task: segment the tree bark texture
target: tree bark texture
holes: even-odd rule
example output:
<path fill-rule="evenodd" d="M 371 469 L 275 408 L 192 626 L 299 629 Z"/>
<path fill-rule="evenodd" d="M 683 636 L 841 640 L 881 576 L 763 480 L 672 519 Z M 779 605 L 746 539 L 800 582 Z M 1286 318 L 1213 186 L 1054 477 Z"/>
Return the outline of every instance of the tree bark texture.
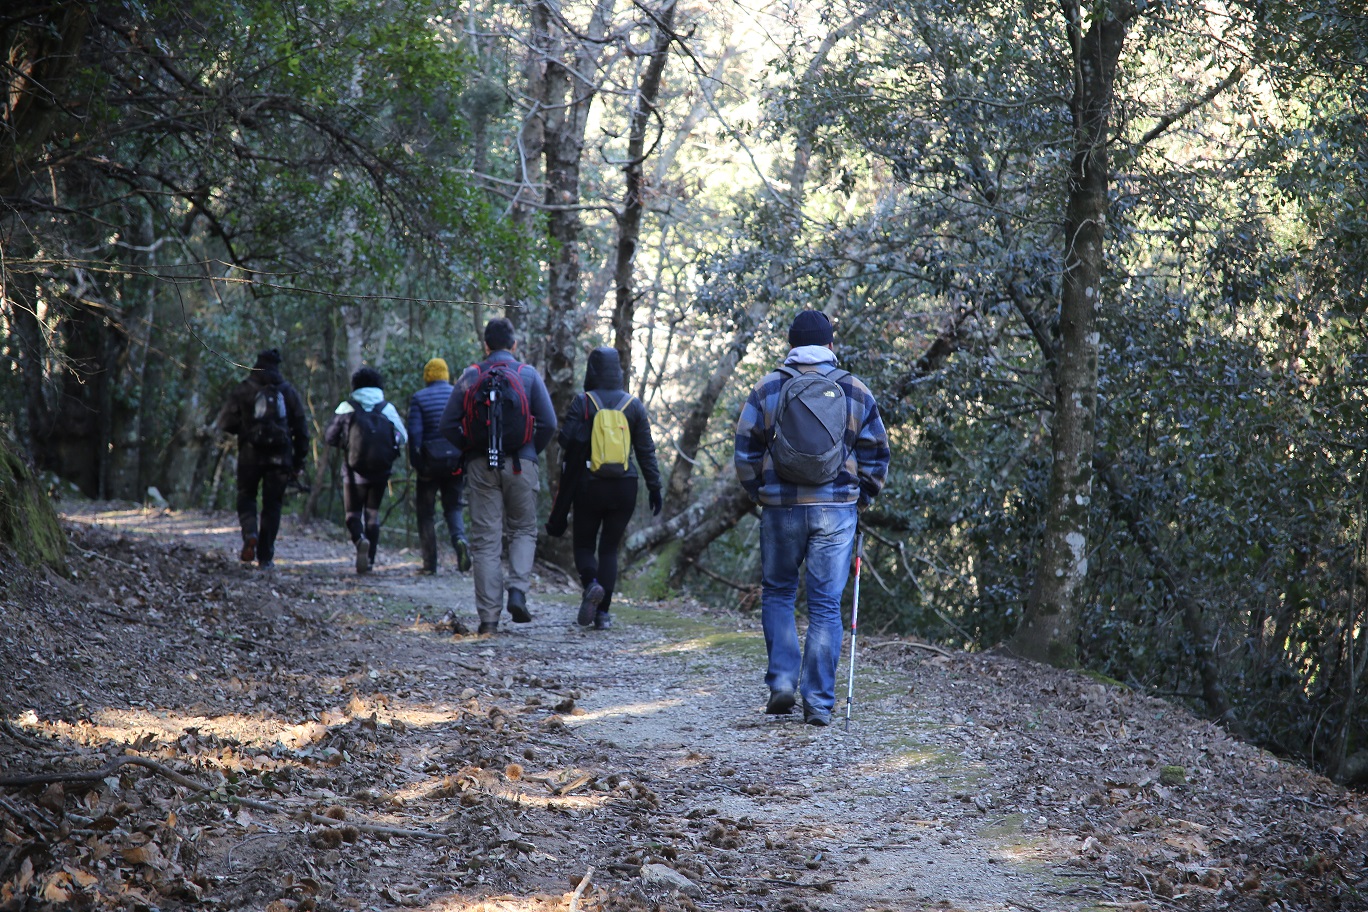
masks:
<path fill-rule="evenodd" d="M 547 0 L 533 0 L 529 4 L 529 40 L 524 71 L 525 111 L 518 136 L 515 172 L 519 183 L 509 210 L 512 223 L 530 235 L 533 219 L 544 191 L 542 187 L 548 102 L 547 87 L 547 62 L 552 52 L 550 32 L 550 7 Z M 504 313 L 517 326 L 523 322 L 524 311 L 523 307 L 509 307 Z M 528 353 L 530 362 L 539 363 L 535 348 Z M 476 332 L 483 332 L 482 322 Z"/>
<path fill-rule="evenodd" d="M 616 0 L 598 0 L 584 37 L 576 37 L 574 52 L 552 53 L 545 60 L 545 87 L 548 112 L 545 120 L 546 206 L 552 259 L 548 279 L 548 309 L 542 361 L 548 390 L 556 415 L 563 415 L 575 391 L 574 367 L 585 325 L 585 313 L 580 300 L 581 255 L 580 240 L 583 225 L 579 214 L 582 158 L 591 106 L 600 86 L 593 78 L 601 69 L 600 57 Z M 559 448 L 554 442 L 547 452 L 547 481 L 553 489 L 559 478 Z"/>
<path fill-rule="evenodd" d="M 111 398 L 109 452 L 107 479 L 108 497 L 139 503 L 143 500 L 142 469 L 145 443 L 143 405 L 147 390 L 144 373 L 153 331 L 157 280 L 144 276 L 127 276 L 120 286 L 121 305 L 117 325 L 110 326 L 111 370 L 115 378 Z M 131 223 L 127 235 L 134 248 L 134 263 L 139 266 L 149 266 L 153 260 L 154 233 L 151 208 L 131 203 L 126 213 Z"/>
<path fill-rule="evenodd" d="M 1109 183 L 1108 143 L 1117 66 L 1126 36 L 1128 19 L 1118 15 L 1115 3 L 1097 2 L 1091 26 L 1083 33 L 1083 12 L 1076 0 L 1066 0 L 1065 9 L 1073 63 L 1074 89 L 1071 105 L 1073 124 L 1073 158 L 1070 170 L 1065 225 L 1065 251 L 1059 314 L 1059 339 L 1052 432 L 1052 468 L 1047 498 L 1045 527 L 1035 577 L 1021 625 L 1009 644 L 1013 652 L 1024 657 L 1065 667 L 1076 665 L 1078 617 L 1088 570 L 1088 521 L 1093 485 L 1092 455 L 1097 392 L 1098 338 L 1096 317 L 1100 302 Z"/>
<path fill-rule="evenodd" d="M 654 46 L 640 82 L 630 125 L 626 164 L 624 168 L 626 188 L 623 208 L 617 219 L 618 235 L 614 276 L 614 308 L 612 318 L 614 345 L 619 353 L 625 389 L 631 389 L 632 367 L 632 338 L 634 329 L 636 300 L 632 280 L 644 206 L 646 138 L 654 114 L 671 41 L 676 0 L 668 0 L 657 18 Z"/>
<path fill-rule="evenodd" d="M 0 31 L 0 41 L 7 67 L 0 80 L 8 102 L 0 115 L 0 197 L 16 197 L 32 179 L 29 169 L 32 156 L 39 152 L 62 110 L 66 84 L 77 66 L 79 50 L 88 30 L 91 6 L 81 3 L 51 3 L 46 10 L 25 22 L 20 17 Z M 10 13 L 24 15 L 25 11 L 11 9 Z"/>

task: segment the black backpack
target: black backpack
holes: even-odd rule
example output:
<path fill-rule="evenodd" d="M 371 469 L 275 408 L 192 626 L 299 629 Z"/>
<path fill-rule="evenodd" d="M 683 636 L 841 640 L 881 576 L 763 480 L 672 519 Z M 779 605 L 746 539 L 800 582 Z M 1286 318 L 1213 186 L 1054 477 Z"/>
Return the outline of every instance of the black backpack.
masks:
<path fill-rule="evenodd" d="M 436 436 L 423 442 L 421 449 L 421 475 L 430 478 L 439 478 L 459 474 L 463 465 L 463 455 L 457 447 L 443 437 Z"/>
<path fill-rule="evenodd" d="M 484 365 L 472 365 L 478 370 L 478 377 L 465 393 L 462 435 L 467 443 L 466 452 L 485 451 L 488 466 L 492 469 L 499 469 L 507 455 L 512 454 L 515 473 L 522 471 L 518 451 L 532 440 L 535 424 L 531 411 L 529 397 L 519 375 L 517 363 L 495 362 Z"/>
<path fill-rule="evenodd" d="M 386 403 L 383 398 L 368 411 L 356 399 L 349 399 L 353 412 L 347 440 L 346 461 L 348 467 L 357 474 L 368 479 L 387 477 L 400 451 L 395 427 L 383 413 Z"/>
<path fill-rule="evenodd" d="M 836 370 L 829 373 L 805 372 L 783 365 L 778 371 L 787 378 L 780 391 L 769 449 L 776 472 L 782 480 L 799 485 L 817 486 L 829 483 L 836 479 L 846 459 L 845 436 L 848 427 L 849 407 L 844 390 L 836 381 L 849 376 L 848 371 Z"/>
<path fill-rule="evenodd" d="M 287 409 L 282 386 L 268 384 L 258 387 L 250 409 L 245 417 L 242 440 L 251 446 L 263 462 L 288 462 L 292 451 Z"/>

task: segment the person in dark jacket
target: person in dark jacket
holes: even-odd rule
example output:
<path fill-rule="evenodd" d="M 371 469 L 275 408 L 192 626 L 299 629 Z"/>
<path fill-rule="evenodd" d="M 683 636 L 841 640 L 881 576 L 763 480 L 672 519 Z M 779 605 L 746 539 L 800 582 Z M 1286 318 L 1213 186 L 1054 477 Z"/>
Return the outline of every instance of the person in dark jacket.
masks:
<path fill-rule="evenodd" d="M 255 560 L 262 569 L 272 566 L 286 488 L 290 480 L 303 471 L 309 438 L 307 416 L 301 394 L 281 375 L 281 353 L 275 348 L 260 352 L 248 377 L 233 389 L 218 415 L 217 426 L 222 432 L 237 435 L 239 447 L 236 481 L 237 489 L 237 506 L 242 538 L 241 559 L 245 564 Z M 261 501 L 258 525 L 258 493 Z"/>
<path fill-rule="evenodd" d="M 568 513 L 573 512 L 573 554 L 583 589 L 577 620 L 579 626 L 603 630 L 611 626 L 610 604 L 617 577 L 619 546 L 636 506 L 639 474 L 645 480 L 652 515 L 658 515 L 663 506 L 661 480 L 645 404 L 625 391 L 619 353 L 612 347 L 600 347 L 591 351 L 586 370 L 583 393 L 575 395 L 561 424 L 562 480 L 547 525 L 548 534 L 559 536 L 566 530 Z M 636 464 L 628 458 L 625 469 L 614 466 L 611 474 L 596 474 L 590 469 L 591 441 L 594 418 L 600 408 L 620 411 L 625 416 Z"/>
<path fill-rule="evenodd" d="M 515 624 L 532 622 L 526 599 L 535 557 L 537 533 L 537 500 L 540 489 L 539 455 L 554 436 L 557 424 L 549 393 L 535 368 L 518 360 L 516 332 L 512 323 L 504 317 L 488 321 L 484 334 L 485 360 L 466 369 L 457 380 L 441 419 L 439 432 L 464 452 L 464 470 L 470 507 L 470 535 L 477 611 L 480 619 L 478 633 L 488 636 L 497 632 L 506 590 L 508 611 Z M 526 396 L 525 405 L 532 430 L 531 439 L 492 469 L 485 454 L 465 438 L 466 395 L 495 364 L 515 374 Z M 505 540 L 507 545 L 508 574 L 504 574 L 503 557 Z"/>
<path fill-rule="evenodd" d="M 753 388 L 740 413 L 736 431 L 734 461 L 737 479 L 747 494 L 761 507 L 760 542 L 762 579 L 761 618 L 767 651 L 768 715 L 789 715 L 801 694 L 804 721 L 815 726 L 829 726 L 835 699 L 836 675 L 844 631 L 840 602 L 848 577 L 856 539 L 859 513 L 883 490 L 892 453 L 875 397 L 862 380 L 837 367 L 832 321 L 820 310 L 803 310 L 795 316 L 788 333 L 789 350 L 780 368 L 768 374 Z M 776 458 L 776 423 L 786 384 L 796 379 L 795 375 L 825 376 L 841 391 L 831 390 L 833 398 L 844 393 L 844 423 L 839 462 L 823 480 L 796 480 Z M 800 583 L 805 588 L 808 622 L 800 648 L 796 615 Z"/>
<path fill-rule="evenodd" d="M 364 475 L 344 460 L 343 499 L 346 525 L 356 550 L 356 573 L 366 573 L 375 565 L 380 527 L 380 508 L 390 475 L 390 468 Z M 370 412 L 383 401 L 382 415 L 390 421 L 397 444 L 402 445 L 408 437 L 404 424 L 393 404 L 384 401 L 383 380 L 378 370 L 369 366 L 363 366 L 352 374 L 352 395 L 338 405 L 325 433 L 325 442 L 347 453 L 351 429 L 356 411 L 353 402 Z"/>
<path fill-rule="evenodd" d="M 423 372 L 424 387 L 416 392 L 410 402 L 407 425 L 410 463 L 416 474 L 416 515 L 422 558 L 421 573 L 436 573 L 438 553 L 435 522 L 437 498 L 440 494 L 443 513 L 459 569 L 463 573 L 471 570 L 471 559 L 461 512 L 464 480 L 459 451 L 438 432 L 441 417 L 452 392 L 447 361 L 434 357 L 425 364 Z"/>

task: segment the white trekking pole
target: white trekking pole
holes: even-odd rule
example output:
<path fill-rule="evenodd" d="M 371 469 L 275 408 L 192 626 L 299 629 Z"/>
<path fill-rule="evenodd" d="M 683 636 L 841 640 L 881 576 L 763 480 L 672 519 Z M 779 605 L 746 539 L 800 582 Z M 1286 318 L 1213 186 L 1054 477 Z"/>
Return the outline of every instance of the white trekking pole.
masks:
<path fill-rule="evenodd" d="M 859 604 L 860 580 L 863 552 L 863 532 L 859 530 L 857 525 L 857 532 L 855 544 L 855 570 L 853 591 L 852 612 L 850 631 L 850 652 L 845 721 L 845 732 L 849 730 L 853 700 L 853 693 L 855 669 L 856 641 Z"/>

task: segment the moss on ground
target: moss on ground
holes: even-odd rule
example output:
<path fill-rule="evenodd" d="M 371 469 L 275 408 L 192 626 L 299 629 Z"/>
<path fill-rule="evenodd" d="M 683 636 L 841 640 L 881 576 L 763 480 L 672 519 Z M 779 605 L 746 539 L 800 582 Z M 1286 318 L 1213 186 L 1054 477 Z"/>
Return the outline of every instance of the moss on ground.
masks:
<path fill-rule="evenodd" d="M 30 567 L 47 566 L 60 572 L 65 572 L 66 537 L 62 530 L 55 511 L 34 475 L 22 459 L 12 450 L 9 442 L 0 437 L 0 544 L 14 553 L 20 562 Z"/>

